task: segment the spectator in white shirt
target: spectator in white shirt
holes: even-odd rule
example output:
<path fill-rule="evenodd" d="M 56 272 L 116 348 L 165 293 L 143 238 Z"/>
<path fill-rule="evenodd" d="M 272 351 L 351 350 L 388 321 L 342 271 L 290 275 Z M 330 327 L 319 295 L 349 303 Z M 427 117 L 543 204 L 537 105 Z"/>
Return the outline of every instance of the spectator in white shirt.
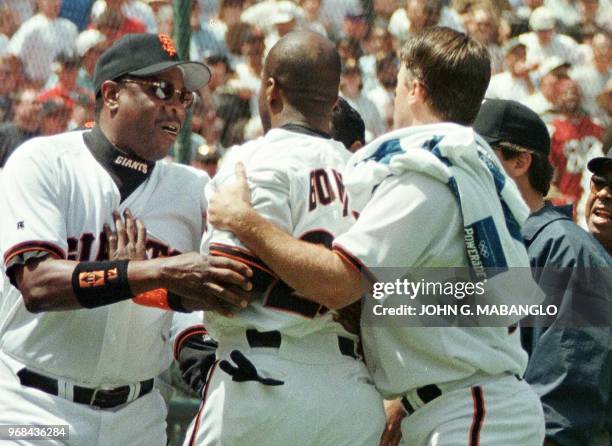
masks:
<path fill-rule="evenodd" d="M 363 40 L 361 47 L 364 53 L 360 56 L 355 56 L 345 57 L 343 60 L 350 58 L 358 58 L 360 68 L 363 76 L 364 90 L 367 94 L 372 90 L 381 87 L 377 78 L 377 62 L 383 57 L 394 54 L 398 54 L 397 50 L 394 46 L 394 39 L 384 26 L 374 25 L 365 40 Z"/>
<path fill-rule="evenodd" d="M 595 121 L 603 125 L 606 118 L 606 113 L 598 105 L 596 99 L 598 95 L 605 87 L 606 83 L 610 77 L 611 72 L 612 54 L 610 37 L 603 33 L 598 33 L 594 37 L 591 43 L 592 55 L 592 59 L 589 63 L 575 67 L 570 73 L 570 77 L 577 81 L 581 87 L 583 95 L 583 105 L 586 110 Z"/>
<path fill-rule="evenodd" d="M 364 120 L 366 128 L 366 134 L 369 133 L 372 137 L 376 137 L 382 134 L 387 130 L 384 122 L 375 105 L 371 100 L 367 98 L 363 91 L 362 75 L 358 64 L 355 60 L 351 59 L 345 62 L 342 71 L 340 86 L 340 95 L 345 98 L 350 105 L 357 110 Z M 371 140 L 366 135 L 366 140 Z"/>
<path fill-rule="evenodd" d="M 553 56 L 559 57 L 573 64 L 577 64 L 581 63 L 581 54 L 578 44 L 573 39 L 568 36 L 557 33 L 555 29 L 555 18 L 549 10 L 544 7 L 540 7 L 533 11 L 529 20 L 529 24 L 532 32 L 526 33 L 519 36 L 519 40 L 527 46 L 527 63 L 542 63 L 547 59 Z"/>
<path fill-rule="evenodd" d="M 505 55 L 506 70 L 492 76 L 485 97 L 495 99 L 512 99 L 524 103 L 530 95 L 535 94 L 535 88 L 529 75 L 535 66 L 526 64 L 526 46 L 516 39 L 511 39 L 505 47 L 506 57 Z"/>
<path fill-rule="evenodd" d="M 236 78 L 233 85 L 241 91 L 241 97 L 250 101 L 251 116 L 257 116 L 258 112 L 258 97 L 261 85 L 261 74 L 263 67 L 263 58 L 265 47 L 264 38 L 264 34 L 259 28 L 252 26 L 247 32 L 242 34 L 241 39 L 241 50 L 242 60 L 236 64 L 235 68 Z"/>
<path fill-rule="evenodd" d="M 377 86 L 366 93 L 367 98 L 371 100 L 375 105 L 387 128 L 391 128 L 393 119 L 394 102 L 395 94 L 395 90 L 397 83 L 397 76 L 399 69 L 399 60 L 393 53 L 378 59 L 376 66 L 376 70 Z"/>
<path fill-rule="evenodd" d="M 544 5 L 553 15 L 558 22 L 565 28 L 576 25 L 580 20 L 580 12 L 576 1 L 568 0 L 545 0 Z"/>
<path fill-rule="evenodd" d="M 21 25 L 10 41 L 8 48 L 9 53 L 17 55 L 22 61 L 27 78 L 40 88 L 47 80 L 51 73 L 51 64 L 59 53 L 76 53 L 77 26 L 69 20 L 59 17 L 62 0 L 38 0 L 39 12 Z"/>
<path fill-rule="evenodd" d="M 568 71 L 571 65 L 560 58 L 556 57 L 551 57 L 540 66 L 538 73 L 540 81 L 538 90 L 525 101 L 526 105 L 537 113 L 546 124 L 550 124 L 555 116 L 555 103 L 557 87 L 559 80 L 568 78 Z"/>
<path fill-rule="evenodd" d="M 363 12 L 361 2 L 360 0 L 322 0 L 321 10 L 319 16 L 324 25 L 325 25 L 329 35 L 336 39 L 341 36 L 341 30 L 344 19 L 347 13 L 358 13 Z"/>

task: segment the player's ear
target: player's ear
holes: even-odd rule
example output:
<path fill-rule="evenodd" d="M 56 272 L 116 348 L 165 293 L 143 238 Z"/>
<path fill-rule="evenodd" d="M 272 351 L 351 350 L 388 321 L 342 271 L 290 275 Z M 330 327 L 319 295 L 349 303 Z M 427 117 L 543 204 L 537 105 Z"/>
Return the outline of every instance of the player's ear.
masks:
<path fill-rule="evenodd" d="M 428 94 L 424 84 L 419 80 L 417 79 L 413 79 L 411 83 L 411 95 L 416 98 L 420 102 L 424 103 L 427 99 Z"/>
<path fill-rule="evenodd" d="M 350 145 L 349 150 L 349 151 L 353 153 L 360 149 L 363 145 L 361 141 L 357 140 L 356 140 Z"/>
<path fill-rule="evenodd" d="M 525 152 L 520 152 L 517 156 L 503 161 L 504 168 L 509 176 L 514 179 L 516 179 L 528 173 L 529 168 L 533 161 L 531 153 Z"/>
<path fill-rule="evenodd" d="M 518 156 L 514 159 L 515 163 L 514 164 L 516 172 L 520 175 L 527 174 L 531 165 L 533 161 L 533 155 L 528 152 L 520 152 Z"/>
<path fill-rule="evenodd" d="M 106 107 L 111 111 L 115 111 L 118 107 L 119 84 L 114 81 L 105 81 L 101 86 L 101 94 Z"/>
<path fill-rule="evenodd" d="M 281 112 L 283 105 L 282 96 L 279 83 L 278 84 L 277 80 L 271 77 L 266 82 L 266 100 L 271 110 L 275 113 Z"/>

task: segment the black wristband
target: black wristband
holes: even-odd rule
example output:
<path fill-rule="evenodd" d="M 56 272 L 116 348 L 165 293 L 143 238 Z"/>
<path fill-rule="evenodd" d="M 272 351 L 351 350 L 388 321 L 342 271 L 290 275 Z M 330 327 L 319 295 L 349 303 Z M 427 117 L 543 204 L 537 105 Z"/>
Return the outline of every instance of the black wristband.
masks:
<path fill-rule="evenodd" d="M 183 306 L 181 296 L 178 295 L 169 291 L 167 293 L 167 301 L 168 305 L 173 311 L 185 313 L 191 313 L 192 311 L 187 309 Z"/>
<path fill-rule="evenodd" d="M 94 308 L 111 304 L 132 298 L 133 294 L 129 286 L 127 270 L 128 270 L 128 260 L 120 260 L 118 261 L 88 262 L 79 262 L 75 268 L 72 275 L 72 287 L 75 295 L 80 304 L 86 308 Z"/>

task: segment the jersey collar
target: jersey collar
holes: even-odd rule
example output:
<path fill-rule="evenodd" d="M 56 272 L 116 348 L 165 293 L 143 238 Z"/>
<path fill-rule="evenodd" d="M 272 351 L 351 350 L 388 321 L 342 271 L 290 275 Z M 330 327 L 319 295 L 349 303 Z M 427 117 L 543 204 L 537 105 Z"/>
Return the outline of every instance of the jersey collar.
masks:
<path fill-rule="evenodd" d="M 84 133 L 83 137 L 86 145 L 94 157 L 109 174 L 119 189 L 122 202 L 150 176 L 155 166 L 155 162 L 145 160 L 139 157 L 127 154 L 119 149 L 110 142 L 103 133 L 97 124 L 90 132 Z"/>
<path fill-rule="evenodd" d="M 280 128 L 285 130 L 317 137 L 321 137 L 327 139 L 331 139 L 331 135 L 325 132 L 310 128 L 306 126 L 299 124 L 293 123 L 289 123 L 281 126 Z"/>

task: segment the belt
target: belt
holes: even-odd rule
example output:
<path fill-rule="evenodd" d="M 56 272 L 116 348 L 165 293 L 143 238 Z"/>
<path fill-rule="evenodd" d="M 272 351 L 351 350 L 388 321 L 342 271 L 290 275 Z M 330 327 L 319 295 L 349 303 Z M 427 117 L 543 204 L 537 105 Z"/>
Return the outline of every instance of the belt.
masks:
<path fill-rule="evenodd" d="M 435 384 L 431 384 L 418 388 L 416 392 L 420 399 L 426 404 L 432 401 L 441 395 L 442 393 L 441 389 Z M 402 404 L 408 415 L 410 415 L 417 410 L 411 405 L 405 395 L 401 399 Z"/>
<path fill-rule="evenodd" d="M 280 348 L 282 339 L 282 334 L 278 331 L 274 331 L 260 332 L 254 329 L 248 329 L 246 332 L 246 336 L 248 343 L 251 348 L 263 347 L 272 348 Z M 356 344 L 352 339 L 338 335 L 338 346 L 341 354 L 358 360 L 359 357 L 356 351 Z"/>
<path fill-rule="evenodd" d="M 419 408 L 429 403 L 443 394 L 442 390 L 438 386 L 434 384 L 430 384 L 416 389 L 416 393 L 418 397 L 422 402 L 419 406 L 415 408 L 409 401 L 406 396 L 402 396 L 401 402 L 408 416 L 412 414 Z M 522 377 L 518 375 L 513 375 L 518 381 L 522 381 Z"/>
<path fill-rule="evenodd" d="M 154 378 L 139 382 L 139 393 L 130 397 L 132 393 L 132 386 L 128 385 L 112 388 L 91 388 L 75 385 L 71 386 L 73 391 L 72 398 L 65 397 L 77 403 L 95 406 L 101 408 L 112 408 L 139 398 L 151 392 L 154 385 Z M 45 376 L 27 369 L 23 367 L 17 374 L 23 386 L 35 388 L 52 395 L 59 396 L 59 380 Z"/>

